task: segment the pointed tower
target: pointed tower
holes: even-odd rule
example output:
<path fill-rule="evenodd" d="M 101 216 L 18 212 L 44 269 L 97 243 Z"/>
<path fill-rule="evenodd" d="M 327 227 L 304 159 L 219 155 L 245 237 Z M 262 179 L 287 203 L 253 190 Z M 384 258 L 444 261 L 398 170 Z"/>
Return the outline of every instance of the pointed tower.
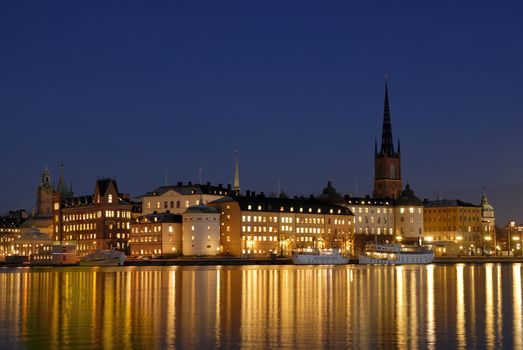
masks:
<path fill-rule="evenodd" d="M 484 192 L 481 199 L 482 226 L 484 244 L 484 248 L 487 247 L 491 250 L 495 252 L 496 243 L 495 224 L 495 214 L 493 206 L 489 202 L 488 198 L 485 192 Z"/>
<path fill-rule="evenodd" d="M 396 153 L 394 149 L 390 111 L 388 93 L 388 85 L 386 81 L 385 88 L 384 113 L 383 119 L 381 148 L 379 152 L 375 148 L 375 174 L 373 196 L 376 198 L 383 198 L 396 199 L 399 197 L 402 190 L 401 167 L 400 145 L 398 139 L 398 149 Z"/>
<path fill-rule="evenodd" d="M 41 182 L 37 190 L 37 199 L 35 216 L 52 216 L 52 193 L 53 191 L 51 183 L 51 176 L 47 166 L 46 164 L 41 176 Z"/>
<path fill-rule="evenodd" d="M 233 190 L 234 194 L 239 195 L 240 191 L 240 187 L 239 168 L 239 159 L 238 161 L 239 156 L 239 152 L 240 151 L 236 150 L 235 157 L 235 171 L 233 183 Z"/>
<path fill-rule="evenodd" d="M 62 198 L 65 198 L 72 197 L 72 193 L 71 189 L 67 188 L 64 172 L 64 167 L 63 163 L 61 163 L 60 170 L 60 175 L 58 184 L 55 189 L 55 192 L 61 194 Z"/>

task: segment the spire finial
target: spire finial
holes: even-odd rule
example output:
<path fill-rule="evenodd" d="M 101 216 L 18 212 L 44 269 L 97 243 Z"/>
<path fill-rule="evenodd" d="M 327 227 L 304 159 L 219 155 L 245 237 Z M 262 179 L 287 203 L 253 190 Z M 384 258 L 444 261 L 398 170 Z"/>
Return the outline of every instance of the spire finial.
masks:
<path fill-rule="evenodd" d="M 388 80 L 386 80 L 385 85 L 384 111 L 382 132 L 382 136 L 381 153 L 385 155 L 389 155 L 390 156 L 394 154 L 394 150 L 392 134 L 392 130 L 390 116 L 390 111 L 388 93 Z"/>
<path fill-rule="evenodd" d="M 233 183 L 233 191 L 237 194 L 239 194 L 240 190 L 240 186 L 239 169 L 239 149 L 236 149 L 235 154 L 235 171 Z"/>

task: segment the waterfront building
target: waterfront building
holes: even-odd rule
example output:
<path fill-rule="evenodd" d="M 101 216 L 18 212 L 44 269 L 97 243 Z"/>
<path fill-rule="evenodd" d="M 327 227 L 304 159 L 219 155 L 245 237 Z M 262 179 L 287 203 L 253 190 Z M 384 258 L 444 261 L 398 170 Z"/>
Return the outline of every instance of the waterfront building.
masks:
<path fill-rule="evenodd" d="M 383 120 L 381 146 L 378 153 L 377 141 L 375 144 L 375 172 L 373 197 L 380 199 L 396 199 L 400 196 L 402 189 L 401 160 L 400 142 L 398 138 L 397 152 L 394 148 L 388 94 L 388 88 L 386 83 L 385 88 L 384 115 Z"/>
<path fill-rule="evenodd" d="M 23 222 L 28 219 L 28 215 L 26 211 L 22 209 L 23 210 L 10 211 L 5 215 L 0 217 L 0 260 L 4 260 L 6 255 L 11 251 L 10 247 L 15 238 L 20 234 L 22 229 L 20 227 Z"/>
<path fill-rule="evenodd" d="M 228 195 L 232 192 L 229 185 L 226 189 L 220 184 L 217 186 L 212 186 L 209 182 L 205 185 L 179 182 L 174 186 L 161 186 L 152 191 L 147 193 L 141 197 L 142 203 L 142 211 L 143 215 L 155 213 L 168 212 L 178 214 L 184 213 L 186 209 L 194 205 L 205 204 Z M 239 179 L 238 184 L 239 187 Z"/>
<path fill-rule="evenodd" d="M 165 213 L 159 213 L 147 214 L 132 220 L 129 242 L 131 256 L 137 256 L 166 257 L 180 255 L 182 252 L 182 215 L 167 212 Z"/>
<path fill-rule="evenodd" d="M 498 240 L 496 248 L 499 254 L 504 255 L 523 255 L 522 245 L 523 243 L 523 224 L 519 224 L 515 221 L 511 220 L 502 228 L 502 236 L 498 237 Z"/>
<path fill-rule="evenodd" d="M 183 235 L 182 242 L 182 251 L 184 256 L 214 256 L 221 253 L 220 226 L 220 213 L 216 207 L 203 204 L 190 207 L 184 212 L 182 228 Z"/>
<path fill-rule="evenodd" d="M 130 233 L 131 213 L 134 207 L 128 195 L 119 193 L 116 180 L 108 178 L 97 180 L 95 187 L 94 194 L 76 197 L 62 196 L 57 192 L 53 198 L 53 221 L 54 227 L 53 240 L 62 243 L 68 243 L 77 245 L 78 256 L 84 256 L 99 249 L 115 249 L 128 252 L 128 242 Z"/>
<path fill-rule="evenodd" d="M 423 243 L 422 239 L 423 235 L 424 222 L 423 218 L 424 208 L 423 202 L 418 198 L 408 183 L 398 199 L 394 201 L 394 222 L 395 240 L 402 243 L 419 244 Z"/>
<path fill-rule="evenodd" d="M 49 234 L 39 232 L 38 230 L 21 232 L 11 236 L 12 239 L 7 243 L 6 261 L 8 261 L 10 256 L 21 257 L 27 257 L 23 261 L 41 263 L 51 263 L 52 259 L 51 253 L 52 247 L 52 241 Z M 12 262 L 18 262 L 17 260 Z"/>
<path fill-rule="evenodd" d="M 476 255 L 482 253 L 482 207 L 459 200 L 436 200 L 434 201 L 424 201 L 423 220 L 424 218 L 424 241 L 434 246 L 436 255 Z"/>
<path fill-rule="evenodd" d="M 258 195 L 254 192 L 247 191 L 245 195 L 224 197 L 208 204 L 219 208 L 220 214 L 220 223 L 221 249 L 223 253 L 236 256 L 267 256 L 274 254 L 290 256 L 293 250 L 297 249 L 318 248 L 339 248 L 345 254 L 353 253 L 354 216 L 348 208 L 338 205 L 329 204 L 313 198 L 287 198 L 283 196 L 276 198 L 266 197 L 263 193 Z"/>
<path fill-rule="evenodd" d="M 369 197 L 353 197 L 349 195 L 344 197 L 341 196 L 332 185 L 332 181 L 328 181 L 327 185 L 316 199 L 321 202 L 345 207 L 349 208 L 354 216 L 353 225 L 353 250 L 356 255 L 362 252 L 366 243 L 370 241 L 391 242 L 394 240 L 394 208 L 391 200 L 383 199 L 377 199 Z"/>

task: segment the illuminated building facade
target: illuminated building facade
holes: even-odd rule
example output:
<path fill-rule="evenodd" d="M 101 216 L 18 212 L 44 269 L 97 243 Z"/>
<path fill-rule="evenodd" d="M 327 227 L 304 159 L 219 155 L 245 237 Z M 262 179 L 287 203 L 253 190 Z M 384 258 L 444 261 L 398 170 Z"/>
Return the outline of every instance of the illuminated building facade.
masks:
<path fill-rule="evenodd" d="M 200 204 L 195 206 L 189 207 L 183 215 L 183 222 L 182 226 L 183 236 L 183 256 L 213 256 L 221 253 L 220 240 L 220 214 L 217 208 L 209 205 Z"/>
<path fill-rule="evenodd" d="M 482 238 L 482 210 L 481 206 L 457 200 L 438 200 L 434 201 L 425 201 L 423 213 L 424 225 L 424 241 L 434 245 L 436 255 L 476 255 L 481 253 L 483 243 Z"/>
<path fill-rule="evenodd" d="M 353 249 L 354 216 L 348 208 L 342 206 L 329 204 L 314 199 L 290 198 L 270 198 L 247 191 L 245 196 L 225 197 L 208 204 L 218 207 L 221 214 L 220 221 L 221 249 L 223 253 L 235 256 L 268 256 L 272 254 L 290 256 L 293 250 L 313 248 L 340 248 L 344 254 L 351 254 Z"/>
<path fill-rule="evenodd" d="M 112 179 L 101 179 L 96 182 L 94 194 L 80 197 L 64 198 L 58 195 L 53 197 L 53 221 L 54 225 L 53 240 L 57 242 L 69 243 L 77 245 L 77 252 L 80 257 L 100 249 L 117 249 L 128 253 L 128 242 L 130 233 L 131 215 L 133 206 L 127 195 L 119 193 L 116 181 Z"/>
<path fill-rule="evenodd" d="M 176 186 L 162 186 L 142 196 L 142 212 L 144 215 L 148 214 L 165 212 L 169 211 L 170 213 L 181 214 L 185 212 L 189 207 L 201 204 L 206 204 L 210 202 L 223 197 L 231 193 L 231 187 L 225 188 L 221 185 L 213 186 L 209 183 L 205 185 L 195 184 L 188 182 L 186 185 L 179 181 Z"/>
<path fill-rule="evenodd" d="M 407 184 L 405 189 L 394 203 L 394 214 L 395 218 L 394 222 L 395 240 L 402 243 L 410 243 L 421 244 L 423 243 L 424 215 L 424 208 L 423 203 L 415 194 L 408 184 Z"/>
<path fill-rule="evenodd" d="M 129 243 L 130 245 L 130 254 L 134 256 L 146 256 L 157 257 L 161 256 L 165 257 L 179 255 L 182 253 L 182 216 L 178 214 L 168 213 L 154 213 L 141 216 L 132 221 Z"/>

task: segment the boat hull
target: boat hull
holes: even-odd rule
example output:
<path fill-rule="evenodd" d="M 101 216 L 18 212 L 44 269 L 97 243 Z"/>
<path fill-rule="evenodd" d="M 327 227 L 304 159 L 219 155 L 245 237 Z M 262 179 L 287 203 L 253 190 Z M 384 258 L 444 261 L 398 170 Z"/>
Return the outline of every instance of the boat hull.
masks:
<path fill-rule="evenodd" d="M 358 259 L 358 264 L 369 264 L 392 265 L 419 264 L 429 264 L 433 261 L 434 255 L 433 253 L 424 253 L 420 254 L 396 254 L 391 258 L 382 258 L 374 257 L 366 255 L 360 255 Z"/>
<path fill-rule="evenodd" d="M 293 258 L 293 263 L 297 265 L 342 265 L 348 263 L 348 259 L 340 255 L 311 255 L 304 254 L 300 255 L 295 255 Z"/>
<path fill-rule="evenodd" d="M 80 266 L 123 266 L 127 258 L 123 252 L 112 250 L 100 250 L 86 256 L 80 260 Z"/>

